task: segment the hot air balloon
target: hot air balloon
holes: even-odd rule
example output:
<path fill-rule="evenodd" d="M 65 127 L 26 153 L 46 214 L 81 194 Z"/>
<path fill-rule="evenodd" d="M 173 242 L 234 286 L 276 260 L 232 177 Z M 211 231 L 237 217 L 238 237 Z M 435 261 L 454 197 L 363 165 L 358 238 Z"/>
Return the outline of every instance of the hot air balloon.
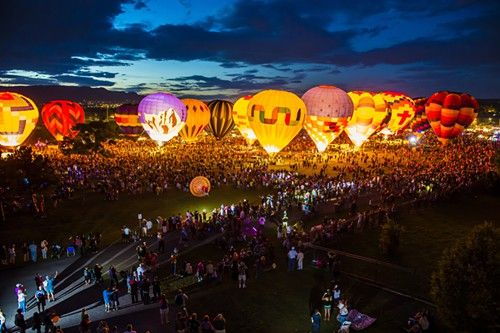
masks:
<path fill-rule="evenodd" d="M 206 196 L 209 194 L 211 187 L 210 181 L 205 177 L 203 176 L 197 176 L 191 180 L 190 185 L 189 184 L 190 191 L 193 196 L 200 197 Z"/>
<path fill-rule="evenodd" d="M 414 98 L 415 106 L 415 116 L 409 124 L 408 126 L 418 139 L 422 136 L 422 134 L 430 128 L 430 124 L 427 119 L 425 112 L 425 105 L 427 101 L 427 98 Z"/>
<path fill-rule="evenodd" d="M 388 121 L 388 112 L 385 101 L 382 94 L 374 94 L 369 92 L 356 91 L 347 93 L 353 102 L 354 108 L 353 115 L 345 130 L 352 142 L 358 147 L 362 145 L 369 137 Z"/>
<path fill-rule="evenodd" d="M 244 96 L 236 101 L 233 107 L 233 120 L 236 126 L 248 144 L 251 145 L 255 142 L 256 138 L 255 134 L 249 124 L 247 112 L 247 108 L 250 100 L 252 96 Z"/>
<path fill-rule="evenodd" d="M 24 142 L 35 128 L 39 115 L 38 109 L 34 102 L 25 96 L 16 93 L 8 92 L 0 92 L 0 145 L 12 147 L 18 146 Z"/>
<path fill-rule="evenodd" d="M 138 109 L 139 120 L 151 139 L 161 145 L 170 140 L 177 135 L 184 125 L 187 116 L 186 107 L 183 102 L 170 93 L 158 92 L 144 97 L 139 104 Z"/>
<path fill-rule="evenodd" d="M 234 126 L 234 122 L 232 117 L 232 113 L 233 103 L 223 100 L 215 100 L 208 103 L 211 115 L 210 121 L 208 126 L 209 132 L 211 132 L 215 137 L 218 140 L 222 139 Z"/>
<path fill-rule="evenodd" d="M 442 144 L 446 144 L 448 140 L 459 136 L 476 118 L 478 113 L 479 107 L 478 103 L 474 97 L 466 93 L 458 93 L 443 91 L 433 94 L 427 101 L 425 107 L 425 112 L 428 120 L 434 132 Z"/>
<path fill-rule="evenodd" d="M 266 90 L 258 93 L 251 99 L 248 108 L 248 117 L 250 125 L 256 135 L 259 142 L 269 155 L 277 153 L 287 146 L 290 142 L 301 130 L 307 113 L 306 107 L 303 101 L 297 96 L 290 92 L 278 90 Z"/>
<path fill-rule="evenodd" d="M 42 109 L 42 118 L 45 125 L 48 130 L 54 137 L 58 141 L 62 141 L 66 138 L 73 139 L 80 132 L 74 128 L 76 125 L 84 123 L 85 119 L 84 110 L 80 104 L 66 100 L 57 100 L 45 104 Z"/>
<path fill-rule="evenodd" d="M 415 115 L 415 106 L 414 102 L 411 98 L 404 94 L 396 92 L 383 92 L 382 94 L 387 104 L 388 110 L 390 114 L 390 118 L 387 125 L 382 132 L 382 133 L 391 135 L 396 134 L 406 128 Z"/>
<path fill-rule="evenodd" d="M 353 104 L 351 98 L 342 90 L 333 86 L 322 85 L 308 90 L 302 97 L 307 109 L 307 116 L 305 117 L 304 126 L 308 134 L 314 142 L 319 152 L 323 152 L 332 141 L 341 134 L 353 112 Z"/>
<path fill-rule="evenodd" d="M 125 104 L 118 107 L 115 113 L 114 119 L 116 123 L 124 134 L 128 136 L 135 136 L 140 134 L 144 131 L 142 125 L 139 121 L 138 112 L 138 104 Z"/>
<path fill-rule="evenodd" d="M 200 100 L 192 99 L 182 99 L 181 101 L 185 104 L 187 112 L 187 116 L 184 127 L 180 130 L 179 134 L 184 141 L 188 143 L 193 142 L 197 140 L 197 136 L 202 132 L 209 123 L 210 119 L 210 111 L 207 105 Z"/>

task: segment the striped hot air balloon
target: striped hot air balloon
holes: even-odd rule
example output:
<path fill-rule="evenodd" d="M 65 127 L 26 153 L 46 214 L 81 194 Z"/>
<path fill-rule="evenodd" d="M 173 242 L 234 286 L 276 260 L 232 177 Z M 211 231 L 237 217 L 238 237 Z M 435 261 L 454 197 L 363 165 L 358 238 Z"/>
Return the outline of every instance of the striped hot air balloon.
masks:
<path fill-rule="evenodd" d="M 116 123 L 124 134 L 128 136 L 135 136 L 140 135 L 143 131 L 142 125 L 139 121 L 138 112 L 138 104 L 125 104 L 118 107 L 115 113 L 114 119 Z"/>
<path fill-rule="evenodd" d="M 208 103 L 208 105 L 211 114 L 210 117 L 210 121 L 208 127 L 209 132 L 213 134 L 216 139 L 219 140 L 223 138 L 234 127 L 234 123 L 232 115 L 232 111 L 233 105 L 231 102 L 223 100 L 214 100 Z"/>
<path fill-rule="evenodd" d="M 34 129 L 39 117 L 38 109 L 34 102 L 25 96 L 16 93 L 8 92 L 0 92 L 0 145 L 4 146 L 13 147 L 20 145 L 25 141 Z"/>
<path fill-rule="evenodd" d="M 238 99 L 235 103 L 233 107 L 233 119 L 237 128 L 246 141 L 250 146 L 255 142 L 256 138 L 255 134 L 249 124 L 247 111 L 248 105 L 252 96 L 245 96 Z"/>
<path fill-rule="evenodd" d="M 206 128 L 209 123 L 210 119 L 210 111 L 207 105 L 201 101 L 196 99 L 182 99 L 181 101 L 185 104 L 187 112 L 187 116 L 184 127 L 180 130 L 179 134 L 184 141 L 188 143 L 195 142 L 197 139 L 199 134 Z"/>
<path fill-rule="evenodd" d="M 368 92 L 356 91 L 347 93 L 353 101 L 354 109 L 353 115 L 345 130 L 352 142 L 359 147 L 374 133 L 384 125 L 389 119 L 385 100 L 381 94 L 376 94 Z"/>
<path fill-rule="evenodd" d="M 304 122 L 304 127 L 316 146 L 319 152 L 323 152 L 332 141 L 341 134 L 345 127 L 353 112 L 353 103 L 347 93 L 337 87 L 322 85 L 310 89 L 301 97 L 307 108 L 307 115 Z"/>
<path fill-rule="evenodd" d="M 408 126 L 410 129 L 416 136 L 418 139 L 426 131 L 430 128 L 430 124 L 427 119 L 425 112 L 425 105 L 427 101 L 427 98 L 414 98 L 415 106 L 415 116 L 409 124 Z"/>
<path fill-rule="evenodd" d="M 434 132 L 443 145 L 449 140 L 458 136 L 476 119 L 479 109 L 479 105 L 476 99 L 472 96 L 466 93 L 457 93 L 445 91 L 434 93 L 427 101 L 425 107 L 425 112 L 428 120 Z"/>
<path fill-rule="evenodd" d="M 78 124 L 84 123 L 85 119 L 84 110 L 80 104 L 66 100 L 57 100 L 45 104 L 42 109 L 42 117 L 44 124 L 48 130 L 54 137 L 58 141 L 63 141 L 65 137 L 72 139 L 80 132 L 73 128 Z"/>

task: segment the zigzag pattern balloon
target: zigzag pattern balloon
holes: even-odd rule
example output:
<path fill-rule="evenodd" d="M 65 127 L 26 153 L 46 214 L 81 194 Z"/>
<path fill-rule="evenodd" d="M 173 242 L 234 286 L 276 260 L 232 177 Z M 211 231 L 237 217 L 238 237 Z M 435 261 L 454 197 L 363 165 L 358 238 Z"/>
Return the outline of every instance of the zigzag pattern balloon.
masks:
<path fill-rule="evenodd" d="M 73 128 L 78 124 L 84 123 L 85 117 L 83 108 L 78 103 L 65 100 L 57 100 L 47 103 L 42 109 L 42 119 L 47 129 L 54 137 L 58 142 L 63 141 L 65 137 L 72 139 L 80 132 Z"/>

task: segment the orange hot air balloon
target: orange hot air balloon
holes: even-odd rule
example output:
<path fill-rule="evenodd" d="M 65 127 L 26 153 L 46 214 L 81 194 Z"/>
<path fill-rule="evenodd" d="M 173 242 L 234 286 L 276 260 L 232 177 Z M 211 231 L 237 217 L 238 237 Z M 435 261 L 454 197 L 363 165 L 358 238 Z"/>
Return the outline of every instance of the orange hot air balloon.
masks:
<path fill-rule="evenodd" d="M 250 146 L 256 141 L 256 136 L 249 124 L 247 111 L 248 105 L 252 96 L 245 96 L 240 98 L 235 102 L 233 106 L 233 110 L 232 114 L 234 123 L 246 141 Z"/>
<path fill-rule="evenodd" d="M 181 101 L 185 104 L 187 111 L 187 116 L 184 127 L 180 130 L 179 134 L 184 141 L 188 143 L 194 142 L 198 139 L 198 135 L 208 126 L 210 119 L 210 111 L 207 105 L 201 101 L 196 99 L 182 99 Z"/>
<path fill-rule="evenodd" d="M 367 139 L 389 120 L 387 107 L 383 95 L 360 91 L 355 91 L 347 93 L 353 102 L 354 108 L 353 116 L 351 118 L 345 130 L 352 142 L 358 147 L 362 145 Z"/>
<path fill-rule="evenodd" d="M 116 111 L 114 117 L 115 122 L 123 133 L 128 136 L 136 136 L 141 134 L 144 130 L 142 125 L 139 121 L 138 112 L 138 104 L 124 104 L 119 107 Z"/>
<path fill-rule="evenodd" d="M 388 124 L 381 132 L 390 135 L 398 133 L 408 126 L 411 121 L 415 115 L 415 104 L 413 100 L 408 96 L 404 94 L 396 92 L 383 92 L 382 94 L 387 104 L 388 110 L 390 114 L 390 118 Z"/>
<path fill-rule="evenodd" d="M 301 97 L 307 108 L 307 115 L 304 122 L 304 127 L 311 138 L 314 142 L 319 152 L 323 152 L 332 141 L 341 134 L 353 113 L 353 104 L 351 98 L 342 90 L 333 86 L 322 85 L 310 89 Z"/>
<path fill-rule="evenodd" d="M 198 197 L 208 196 L 209 192 L 210 192 L 211 186 L 210 182 L 206 177 L 202 176 L 198 176 L 194 178 L 193 178 L 190 184 L 189 188 L 192 195 Z"/>
<path fill-rule="evenodd" d="M 20 145 L 25 141 L 34 129 L 38 120 L 39 114 L 38 109 L 34 102 L 28 98 L 20 94 L 9 92 L 0 92 L 0 145 L 4 146 L 13 147 Z"/>
<path fill-rule="evenodd" d="M 476 119 L 479 109 L 479 105 L 476 99 L 468 93 L 457 93 L 445 91 L 441 91 L 434 94 L 428 99 L 425 108 L 425 112 L 428 120 L 434 132 L 442 144 L 447 144 L 448 141 L 458 136 Z"/>
<path fill-rule="evenodd" d="M 415 106 L 415 116 L 409 124 L 408 126 L 412 132 L 416 135 L 417 138 L 420 138 L 424 132 L 428 130 L 430 126 L 425 113 L 425 105 L 427 101 L 427 98 L 414 98 Z"/>
<path fill-rule="evenodd" d="M 42 118 L 45 125 L 48 130 L 54 137 L 58 141 L 63 141 L 65 137 L 72 139 L 80 132 L 74 128 L 77 124 L 84 123 L 85 118 L 84 114 L 84 110 L 78 103 L 65 100 L 57 100 L 45 104 L 42 109 Z"/>

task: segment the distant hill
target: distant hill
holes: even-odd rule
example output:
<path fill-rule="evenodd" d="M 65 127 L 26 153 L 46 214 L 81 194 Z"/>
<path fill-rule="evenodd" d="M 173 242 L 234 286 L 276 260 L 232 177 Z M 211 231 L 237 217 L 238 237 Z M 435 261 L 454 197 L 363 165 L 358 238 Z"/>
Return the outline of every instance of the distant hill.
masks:
<path fill-rule="evenodd" d="M 24 95 L 31 99 L 40 107 L 44 104 L 49 101 L 60 99 L 65 99 L 75 101 L 82 104 L 112 104 L 133 103 L 137 103 L 141 100 L 141 96 L 133 92 L 113 91 L 102 88 L 93 88 L 89 87 L 38 85 L 40 86 L 0 86 L 0 91 L 9 91 L 19 93 Z"/>

